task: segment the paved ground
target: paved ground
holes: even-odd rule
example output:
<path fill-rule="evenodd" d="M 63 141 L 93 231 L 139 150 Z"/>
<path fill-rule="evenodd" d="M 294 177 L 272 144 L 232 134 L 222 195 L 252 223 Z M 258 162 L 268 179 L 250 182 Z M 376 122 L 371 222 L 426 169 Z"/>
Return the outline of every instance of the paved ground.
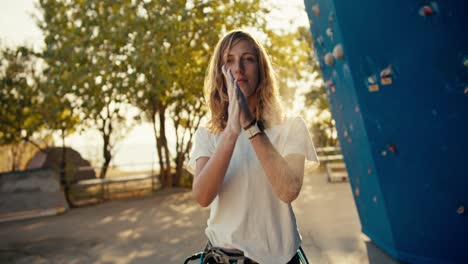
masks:
<path fill-rule="evenodd" d="M 113 201 L 98 205 L 71 210 L 64 215 L 25 220 L 0 224 L 0 263 L 175 263 L 182 263 L 186 256 L 201 249 L 206 241 L 203 232 L 209 210 L 200 208 L 193 200 L 189 191 L 180 189 L 161 191 L 150 197 L 129 200 Z M 382 264 L 398 264 L 360 233 L 360 225 L 350 188 L 348 183 L 327 183 L 324 174 L 306 175 L 303 189 L 299 198 L 293 203 L 303 239 L 303 246 L 311 263 Z"/>

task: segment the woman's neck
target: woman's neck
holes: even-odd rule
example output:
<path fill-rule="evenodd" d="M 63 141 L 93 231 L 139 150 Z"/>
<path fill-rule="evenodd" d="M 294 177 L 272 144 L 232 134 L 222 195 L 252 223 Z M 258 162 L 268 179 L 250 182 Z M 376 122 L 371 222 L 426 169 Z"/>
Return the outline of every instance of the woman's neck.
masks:
<path fill-rule="evenodd" d="M 256 97 L 257 96 L 253 95 L 249 97 L 248 96 L 247 101 L 248 105 L 251 112 L 254 116 L 255 118 L 256 116 L 256 110 L 257 102 Z"/>

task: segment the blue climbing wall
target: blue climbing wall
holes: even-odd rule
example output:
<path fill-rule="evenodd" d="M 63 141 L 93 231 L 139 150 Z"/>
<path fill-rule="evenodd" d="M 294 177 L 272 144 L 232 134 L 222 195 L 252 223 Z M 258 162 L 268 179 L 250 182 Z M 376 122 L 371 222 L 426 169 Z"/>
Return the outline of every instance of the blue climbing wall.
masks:
<path fill-rule="evenodd" d="M 468 2 L 464 0 L 439 1 L 409 0 L 305 0 L 314 44 L 320 63 L 348 172 L 363 231 L 379 247 L 398 260 L 413 263 L 468 263 L 468 221 L 466 210 L 468 203 L 468 141 Z"/>

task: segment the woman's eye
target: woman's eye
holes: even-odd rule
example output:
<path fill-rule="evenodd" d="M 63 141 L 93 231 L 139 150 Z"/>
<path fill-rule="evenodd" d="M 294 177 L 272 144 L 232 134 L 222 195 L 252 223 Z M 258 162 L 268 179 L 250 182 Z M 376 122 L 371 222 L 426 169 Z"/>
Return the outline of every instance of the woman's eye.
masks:
<path fill-rule="evenodd" d="M 255 58 L 251 57 L 248 57 L 246 60 L 249 62 L 255 62 Z"/>

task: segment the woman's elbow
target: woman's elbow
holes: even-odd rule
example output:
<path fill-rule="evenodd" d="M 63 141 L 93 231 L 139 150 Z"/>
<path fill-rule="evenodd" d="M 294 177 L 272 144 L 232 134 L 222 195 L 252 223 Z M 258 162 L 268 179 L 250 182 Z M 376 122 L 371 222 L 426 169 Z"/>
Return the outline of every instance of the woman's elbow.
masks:
<path fill-rule="evenodd" d="M 282 200 L 285 203 L 290 204 L 295 200 L 296 200 L 299 195 L 299 192 L 295 192 L 291 193 L 285 194 L 279 197 L 281 201 Z"/>
<path fill-rule="evenodd" d="M 197 202 L 200 206 L 205 208 L 209 206 L 211 204 L 212 200 L 213 199 L 208 199 L 210 198 L 205 195 L 203 195 L 199 192 L 194 189 L 192 189 L 192 194 Z"/>
<path fill-rule="evenodd" d="M 201 199 L 199 198 L 197 199 L 196 200 L 201 207 L 205 208 L 210 206 L 211 203 L 212 202 L 207 199 Z"/>
<path fill-rule="evenodd" d="M 278 195 L 280 199 L 284 202 L 288 204 L 290 204 L 295 200 L 297 199 L 300 193 L 302 185 L 302 181 L 301 180 L 297 180 L 286 189 L 285 189 Z"/>

